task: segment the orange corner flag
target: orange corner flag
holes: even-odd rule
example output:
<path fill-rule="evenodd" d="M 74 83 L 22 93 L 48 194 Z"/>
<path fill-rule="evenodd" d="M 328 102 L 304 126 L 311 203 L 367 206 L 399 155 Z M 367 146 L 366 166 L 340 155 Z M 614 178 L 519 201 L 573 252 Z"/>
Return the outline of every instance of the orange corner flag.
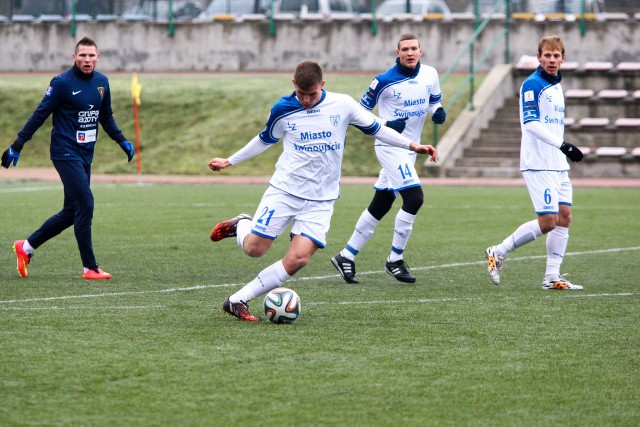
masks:
<path fill-rule="evenodd" d="M 141 104 L 140 97 L 142 86 L 138 82 L 137 74 L 134 72 L 132 75 L 132 81 L 131 85 L 133 100 L 136 105 L 140 105 Z"/>

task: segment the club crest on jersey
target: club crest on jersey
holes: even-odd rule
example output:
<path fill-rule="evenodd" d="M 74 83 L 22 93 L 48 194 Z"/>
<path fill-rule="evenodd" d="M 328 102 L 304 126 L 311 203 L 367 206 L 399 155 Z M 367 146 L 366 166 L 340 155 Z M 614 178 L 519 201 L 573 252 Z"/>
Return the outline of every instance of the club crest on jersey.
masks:
<path fill-rule="evenodd" d="M 104 95 L 104 87 L 97 87 L 98 92 L 99 91 L 101 98 L 102 99 Z"/>
<path fill-rule="evenodd" d="M 294 131 L 296 130 L 296 126 L 298 126 L 296 124 L 291 122 L 287 122 L 287 126 L 289 130 Z"/>
<path fill-rule="evenodd" d="M 45 96 L 50 96 L 52 94 L 53 90 L 52 86 L 48 86 L 48 87 L 45 93 Z"/>
<path fill-rule="evenodd" d="M 331 124 L 335 127 L 337 127 L 339 125 L 340 121 L 340 115 L 335 115 L 329 117 Z"/>
<path fill-rule="evenodd" d="M 394 89 L 393 94 L 394 98 L 396 99 L 400 99 L 401 97 L 401 92 L 396 92 Z"/>

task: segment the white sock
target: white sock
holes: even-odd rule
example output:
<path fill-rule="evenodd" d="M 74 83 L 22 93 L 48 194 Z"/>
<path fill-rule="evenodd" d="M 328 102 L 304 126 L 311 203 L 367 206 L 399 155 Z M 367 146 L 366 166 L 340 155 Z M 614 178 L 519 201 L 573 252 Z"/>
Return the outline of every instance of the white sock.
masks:
<path fill-rule="evenodd" d="M 341 255 L 352 261 L 356 258 L 355 257 L 373 235 L 375 229 L 379 222 L 379 221 L 372 216 L 366 208 L 357 221 L 355 228 L 345 248 L 341 251 Z"/>
<path fill-rule="evenodd" d="M 514 233 L 507 237 L 498 247 L 498 251 L 502 253 L 505 256 L 515 249 L 535 240 L 543 234 L 541 230 L 537 219 L 525 223 L 519 226 Z"/>
<path fill-rule="evenodd" d="M 34 249 L 26 239 L 23 244 L 23 250 L 28 254 L 30 254 L 34 252 Z"/>
<path fill-rule="evenodd" d="M 392 241 L 392 246 L 388 261 L 393 262 L 403 259 L 403 254 L 411 234 L 416 215 L 411 214 L 401 209 L 397 213 L 395 220 L 394 235 Z"/>
<path fill-rule="evenodd" d="M 282 259 L 269 266 L 259 273 L 257 277 L 246 285 L 240 290 L 229 297 L 230 302 L 237 302 L 242 301 L 246 303 L 276 288 L 281 286 L 291 278 L 287 273 L 283 265 Z"/>
<path fill-rule="evenodd" d="M 547 252 L 547 261 L 545 278 L 550 279 L 555 279 L 560 277 L 560 269 L 569 239 L 569 228 L 556 226 L 552 231 L 548 233 L 546 242 Z"/>
<path fill-rule="evenodd" d="M 250 235 L 251 229 L 252 221 L 247 219 L 242 219 L 237 223 L 236 230 L 236 237 L 238 246 L 243 249 L 243 244 L 244 240 L 249 233 Z"/>

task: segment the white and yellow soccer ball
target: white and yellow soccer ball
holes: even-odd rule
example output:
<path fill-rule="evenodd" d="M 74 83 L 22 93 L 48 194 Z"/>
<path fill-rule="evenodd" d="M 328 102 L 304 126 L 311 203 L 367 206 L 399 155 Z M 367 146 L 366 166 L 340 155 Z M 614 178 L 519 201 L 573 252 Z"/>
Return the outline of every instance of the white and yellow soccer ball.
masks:
<path fill-rule="evenodd" d="M 264 308 L 266 316 L 271 322 L 279 324 L 289 324 L 295 321 L 300 316 L 301 304 L 300 299 L 297 293 L 289 288 L 280 287 L 273 290 L 266 295 L 264 301 Z"/>

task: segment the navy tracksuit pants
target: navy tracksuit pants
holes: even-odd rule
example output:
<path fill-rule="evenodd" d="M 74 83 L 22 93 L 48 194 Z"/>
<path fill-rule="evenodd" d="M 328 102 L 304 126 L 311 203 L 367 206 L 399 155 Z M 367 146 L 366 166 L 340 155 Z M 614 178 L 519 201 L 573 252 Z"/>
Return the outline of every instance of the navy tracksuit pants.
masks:
<path fill-rule="evenodd" d="M 84 267 L 91 268 L 97 267 L 92 245 L 92 235 L 91 231 L 94 206 L 94 200 L 90 185 L 91 165 L 87 165 L 80 161 L 58 161 L 54 160 L 53 164 L 61 178 L 64 190 L 64 202 L 62 210 L 46 220 L 41 227 L 29 236 L 28 240 L 32 247 L 37 248 L 66 229 L 73 225 L 76 238 L 82 261 Z"/>

